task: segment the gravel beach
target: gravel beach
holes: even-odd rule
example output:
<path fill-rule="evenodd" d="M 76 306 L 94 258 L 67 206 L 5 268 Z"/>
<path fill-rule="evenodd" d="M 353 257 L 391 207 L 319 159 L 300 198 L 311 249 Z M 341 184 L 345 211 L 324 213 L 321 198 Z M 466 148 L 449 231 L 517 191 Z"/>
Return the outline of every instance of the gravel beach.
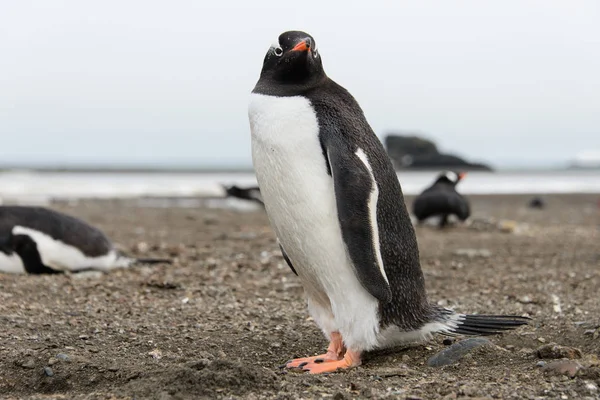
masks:
<path fill-rule="evenodd" d="M 430 300 L 461 312 L 530 315 L 531 324 L 500 336 L 487 337 L 491 342 L 466 351 L 453 363 L 443 366 L 428 366 L 428 359 L 464 339 L 439 336 L 430 341 L 367 354 L 361 367 L 344 372 L 319 376 L 279 368 L 289 359 L 321 353 L 328 344 L 307 313 L 300 282 L 284 262 L 263 210 L 237 210 L 209 207 L 160 207 L 137 200 L 107 200 L 54 203 L 50 207 L 84 219 L 102 229 L 126 253 L 140 257 L 173 257 L 173 265 L 137 266 L 105 274 L 93 272 L 66 275 L 34 276 L 0 275 L 0 399 L 155 399 L 230 398 L 267 399 L 350 398 L 439 399 L 474 398 L 529 399 L 600 399 L 600 212 L 597 194 L 545 195 L 546 209 L 528 209 L 529 195 L 471 196 L 473 222 L 443 230 L 428 226 L 416 227 L 424 275 Z"/>

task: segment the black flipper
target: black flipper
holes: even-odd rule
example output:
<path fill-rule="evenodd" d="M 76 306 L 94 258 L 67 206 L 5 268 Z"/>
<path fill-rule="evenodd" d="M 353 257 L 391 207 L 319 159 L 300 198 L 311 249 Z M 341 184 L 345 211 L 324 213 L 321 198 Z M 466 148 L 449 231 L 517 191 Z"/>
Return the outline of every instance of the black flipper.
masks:
<path fill-rule="evenodd" d="M 280 243 L 279 242 L 279 246 L 282 253 L 284 259 L 292 271 L 297 277 L 298 275 L 298 274 L 294 268 L 291 262 L 291 261 L 284 250 Z"/>
<path fill-rule="evenodd" d="M 26 272 L 29 274 L 56 274 L 63 273 L 63 271 L 57 271 L 43 264 L 36 242 L 28 235 L 12 235 L 10 242 L 12 246 L 21 259 Z"/>
<path fill-rule="evenodd" d="M 392 298 L 392 293 L 387 280 L 381 271 L 383 263 L 378 256 L 378 249 L 379 243 L 374 244 L 374 233 L 378 226 L 371 226 L 371 215 L 369 206 L 372 190 L 378 190 L 372 173 L 356 153 L 357 149 L 351 149 L 349 145 L 339 140 L 331 140 L 324 143 L 329 169 L 333 178 L 338 214 L 342 235 L 359 281 L 368 292 L 380 301 L 386 303 L 390 302 Z"/>

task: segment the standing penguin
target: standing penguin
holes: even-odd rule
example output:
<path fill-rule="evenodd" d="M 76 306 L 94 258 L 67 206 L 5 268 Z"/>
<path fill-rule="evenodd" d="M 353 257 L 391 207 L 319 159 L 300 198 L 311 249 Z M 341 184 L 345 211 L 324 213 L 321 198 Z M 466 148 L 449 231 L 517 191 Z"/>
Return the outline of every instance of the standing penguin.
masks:
<path fill-rule="evenodd" d="M 47 208 L 19 206 L 0 206 L 0 272 L 40 274 L 60 273 L 66 271 L 98 270 L 105 271 L 129 266 L 136 263 L 171 263 L 169 259 L 137 259 L 124 256 L 118 253 L 111 242 L 103 232 L 79 219 Z"/>
<path fill-rule="evenodd" d="M 354 98 L 343 88 L 327 77 L 314 39 L 305 32 L 291 31 L 283 33 L 267 52 L 260 77 L 250 97 L 249 108 L 253 162 L 268 216 L 286 260 L 299 277 L 305 290 L 309 312 L 330 342 L 326 355 L 291 360 L 286 367 L 300 367 L 313 373 L 330 372 L 359 365 L 364 351 L 427 338 L 437 332 L 448 334 L 494 334 L 526 323 L 528 318 L 509 316 L 463 315 L 430 303 L 426 296 L 415 233 L 403 201 L 401 188 L 390 160 Z"/>
<path fill-rule="evenodd" d="M 440 174 L 432 185 L 426 189 L 414 200 L 413 207 L 413 212 L 419 222 L 422 222 L 427 219 L 433 217 L 440 217 L 439 226 L 441 228 L 447 226 L 449 216 L 455 216 L 463 222 L 470 216 L 470 206 L 468 200 L 456 191 L 456 186 L 466 175 L 466 173 L 459 173 L 451 171 L 447 171 Z"/>

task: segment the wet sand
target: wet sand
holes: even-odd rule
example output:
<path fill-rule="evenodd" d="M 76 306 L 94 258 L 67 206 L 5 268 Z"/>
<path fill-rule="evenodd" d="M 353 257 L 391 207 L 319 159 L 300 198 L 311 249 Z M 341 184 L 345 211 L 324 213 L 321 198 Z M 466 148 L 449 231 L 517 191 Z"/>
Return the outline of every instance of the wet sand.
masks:
<path fill-rule="evenodd" d="M 469 226 L 458 226 L 442 231 L 425 225 L 417 228 L 422 265 L 431 300 L 466 313 L 506 313 L 532 316 L 532 325 L 490 339 L 496 346 L 481 348 L 467 355 L 457 364 L 435 369 L 426 365 L 428 358 L 449 346 L 440 335 L 432 341 L 368 354 L 360 368 L 319 377 L 279 368 L 287 359 L 321 353 L 327 342 L 308 316 L 300 282 L 284 263 L 264 212 L 204 208 L 141 208 L 136 200 L 93 201 L 55 204 L 51 207 L 78 216 L 103 229 L 124 251 L 137 256 L 174 257 L 174 265 L 140 266 L 105 274 L 93 273 L 52 276 L 22 276 L 0 275 L 0 398 L 126 399 L 257 398 L 409 398 L 413 399 L 462 398 L 600 398 L 600 211 L 597 204 L 600 195 L 546 195 L 547 209 L 531 210 L 525 206 L 532 196 L 470 196 L 475 222 Z M 553 343 L 581 350 L 574 378 L 546 367 L 555 360 L 541 359 L 535 349 Z"/>

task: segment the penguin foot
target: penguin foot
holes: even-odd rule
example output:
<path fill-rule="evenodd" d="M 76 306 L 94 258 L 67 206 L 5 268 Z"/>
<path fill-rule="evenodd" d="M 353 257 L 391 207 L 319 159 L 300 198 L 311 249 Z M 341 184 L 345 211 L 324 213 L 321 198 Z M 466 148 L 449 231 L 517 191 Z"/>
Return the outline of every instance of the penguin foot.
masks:
<path fill-rule="evenodd" d="M 327 353 L 321 355 L 310 357 L 300 358 L 294 359 L 290 361 L 286 364 L 286 368 L 301 368 L 309 364 L 316 364 L 330 362 L 334 361 L 338 361 L 340 359 L 331 354 Z"/>
<path fill-rule="evenodd" d="M 340 360 L 336 361 L 332 361 L 317 363 L 313 362 L 307 364 L 302 367 L 303 370 L 307 371 L 311 374 L 329 373 L 337 371 L 339 369 L 347 369 L 361 365 L 361 356 L 360 352 L 356 352 L 348 350 L 345 354 L 344 358 Z"/>
<path fill-rule="evenodd" d="M 286 368 L 301 368 L 308 364 L 314 363 L 315 364 L 334 361 L 338 361 L 342 359 L 345 353 L 345 349 L 341 335 L 339 332 L 333 332 L 331 335 L 331 340 L 328 349 L 327 353 L 321 355 L 310 357 L 300 358 L 289 361 L 286 365 Z"/>

